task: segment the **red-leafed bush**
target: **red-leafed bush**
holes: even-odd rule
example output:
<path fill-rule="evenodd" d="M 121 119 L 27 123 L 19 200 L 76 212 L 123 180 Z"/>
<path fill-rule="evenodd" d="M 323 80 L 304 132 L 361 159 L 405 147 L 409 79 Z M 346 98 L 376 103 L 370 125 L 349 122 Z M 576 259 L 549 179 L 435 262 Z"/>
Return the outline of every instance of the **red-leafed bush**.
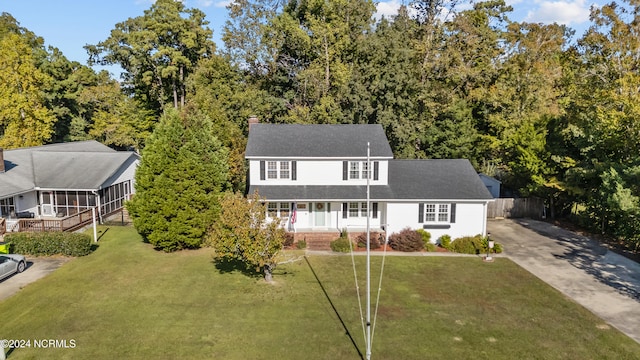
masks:
<path fill-rule="evenodd" d="M 423 237 L 416 231 L 409 228 L 406 228 L 397 233 L 390 235 L 389 240 L 389 245 L 393 250 L 407 252 L 421 251 L 424 247 Z"/>

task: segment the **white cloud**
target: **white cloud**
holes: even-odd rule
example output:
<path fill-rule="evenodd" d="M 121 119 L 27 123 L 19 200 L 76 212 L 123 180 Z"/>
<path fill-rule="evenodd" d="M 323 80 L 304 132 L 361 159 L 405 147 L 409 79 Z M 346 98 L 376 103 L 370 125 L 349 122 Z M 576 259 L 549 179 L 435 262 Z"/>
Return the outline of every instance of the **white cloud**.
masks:
<path fill-rule="evenodd" d="M 528 22 L 541 23 L 547 24 L 554 23 L 569 25 L 582 23 L 589 21 L 590 9 L 590 4 L 587 4 L 585 0 L 575 0 L 573 1 L 535 1 L 539 6 L 535 9 L 528 12 L 524 20 Z"/>
<path fill-rule="evenodd" d="M 219 1 L 215 2 L 214 6 L 218 8 L 224 8 L 228 6 L 232 1 L 230 0 L 222 0 L 224 1 Z M 208 1 L 206 2 L 210 3 L 213 1 Z"/>
<path fill-rule="evenodd" d="M 387 19 L 397 14 L 401 4 L 400 0 L 392 0 L 390 1 L 382 2 L 378 2 L 377 6 L 377 10 L 374 16 L 376 19 L 380 19 L 383 15 Z"/>

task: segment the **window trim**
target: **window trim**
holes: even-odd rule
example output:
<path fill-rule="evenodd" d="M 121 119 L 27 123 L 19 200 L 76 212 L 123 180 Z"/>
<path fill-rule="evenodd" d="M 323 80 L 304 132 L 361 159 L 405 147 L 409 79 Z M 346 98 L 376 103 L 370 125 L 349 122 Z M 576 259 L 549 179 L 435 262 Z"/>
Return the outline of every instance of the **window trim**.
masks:
<path fill-rule="evenodd" d="M 263 166 L 263 162 L 261 162 L 261 180 L 273 181 L 276 180 L 296 180 L 297 176 L 295 173 L 296 169 L 295 161 L 287 160 L 269 160 L 265 162 L 267 166 Z M 263 173 L 265 175 L 263 178 Z"/>
<path fill-rule="evenodd" d="M 266 207 L 267 217 L 271 219 L 278 218 L 282 220 L 286 220 L 290 218 L 291 214 L 291 202 L 267 202 Z"/>
<path fill-rule="evenodd" d="M 419 215 L 420 223 L 435 224 L 447 224 L 452 223 L 452 209 L 453 207 L 451 203 L 423 203 L 419 208 L 420 213 Z M 446 216 L 446 219 L 441 219 Z"/>

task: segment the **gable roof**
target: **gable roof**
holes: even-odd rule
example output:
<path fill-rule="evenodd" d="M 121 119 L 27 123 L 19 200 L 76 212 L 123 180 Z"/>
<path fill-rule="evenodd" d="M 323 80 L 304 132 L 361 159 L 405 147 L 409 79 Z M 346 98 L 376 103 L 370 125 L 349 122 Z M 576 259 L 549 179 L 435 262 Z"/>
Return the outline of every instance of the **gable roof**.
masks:
<path fill-rule="evenodd" d="M 96 141 L 91 140 L 8 150 L 4 150 L 5 172 L 0 174 L 0 199 L 29 191 L 36 188 L 51 189 L 97 190 L 122 168 L 137 160 L 139 156 L 132 152 L 118 152 Z"/>
<path fill-rule="evenodd" d="M 367 158 L 367 142 L 370 142 L 370 153 L 372 158 L 387 158 L 391 159 L 393 155 L 386 136 L 381 125 L 357 124 L 332 125 L 322 124 L 318 125 L 284 124 L 251 124 L 245 156 L 247 158 L 311 158 L 315 157 L 322 158 Z"/>
<path fill-rule="evenodd" d="M 447 200 L 486 201 L 494 199 L 478 176 L 470 162 L 465 159 L 434 159 L 430 160 L 389 160 L 389 185 L 370 185 L 370 198 L 374 201 L 430 201 Z M 341 201 L 366 199 L 366 185 L 293 185 L 253 185 L 249 187 L 249 194 L 257 190 L 259 195 L 269 200 L 332 200 Z"/>

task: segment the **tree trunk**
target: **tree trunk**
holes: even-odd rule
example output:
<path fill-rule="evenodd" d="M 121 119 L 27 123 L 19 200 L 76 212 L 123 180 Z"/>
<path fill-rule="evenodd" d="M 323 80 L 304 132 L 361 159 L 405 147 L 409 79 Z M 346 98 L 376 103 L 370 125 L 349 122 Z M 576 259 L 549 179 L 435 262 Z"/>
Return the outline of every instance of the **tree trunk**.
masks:
<path fill-rule="evenodd" d="M 268 264 L 264 266 L 264 278 L 266 282 L 271 283 L 273 280 L 272 276 L 273 266 L 269 264 Z"/>

